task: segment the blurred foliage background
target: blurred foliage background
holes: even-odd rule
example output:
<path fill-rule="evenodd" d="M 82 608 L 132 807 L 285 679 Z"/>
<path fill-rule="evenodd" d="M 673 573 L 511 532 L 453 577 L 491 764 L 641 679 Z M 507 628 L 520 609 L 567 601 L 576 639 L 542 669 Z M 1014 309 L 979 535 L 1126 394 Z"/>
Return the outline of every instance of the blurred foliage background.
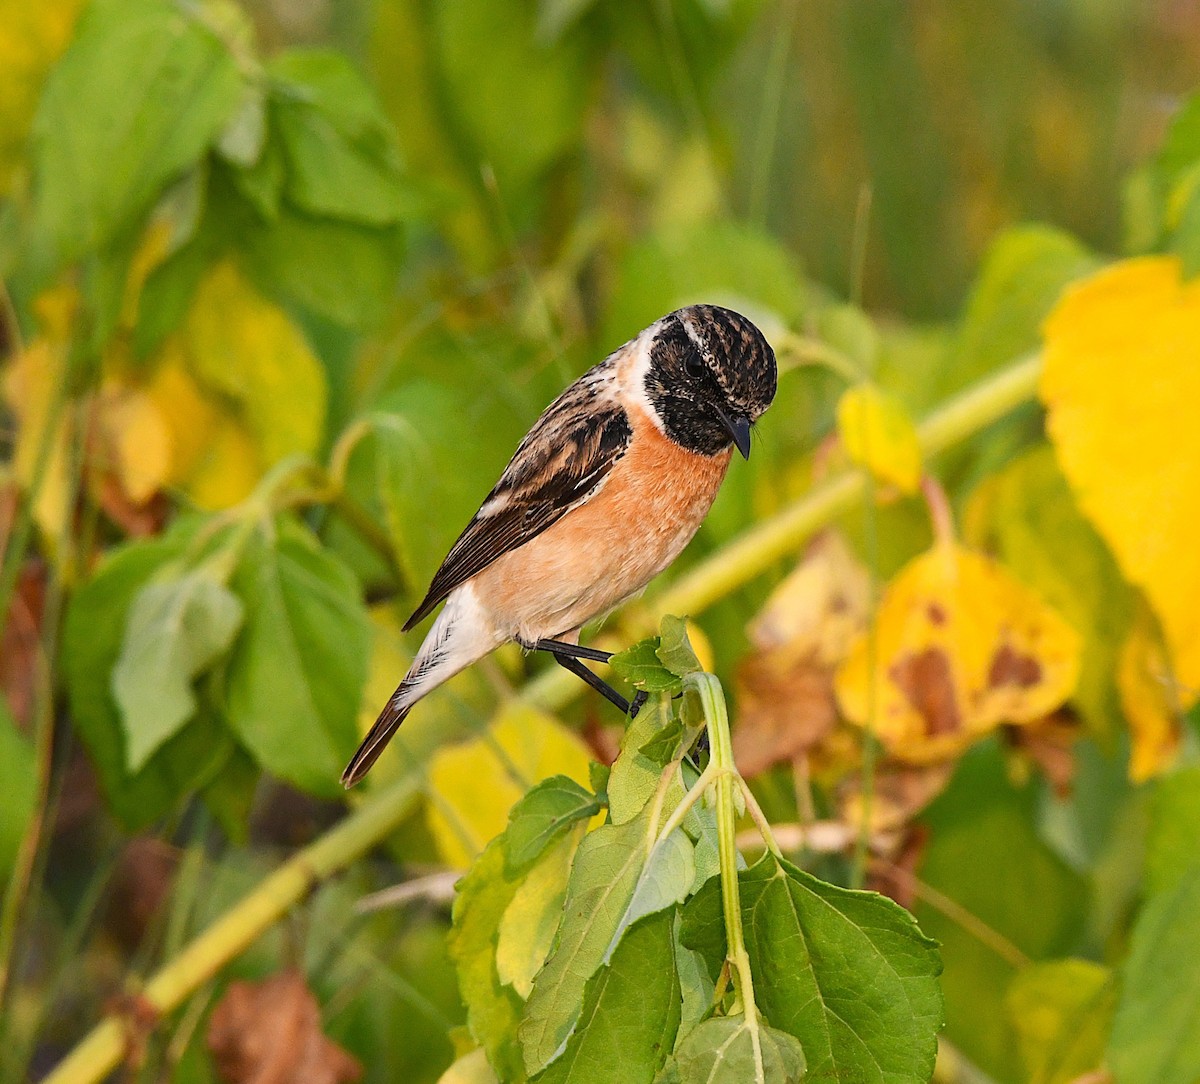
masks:
<path fill-rule="evenodd" d="M 1031 353 L 1060 290 L 1118 256 L 1171 250 L 1195 266 L 1200 123 L 1185 109 L 1200 59 L 1200 10 L 1183 0 L 998 0 L 992 3 L 716 0 L 199 0 L 0 0 L 0 274 L 4 287 L 0 491 L 4 704 L 0 711 L 0 1024 L 5 1079 L 38 1079 L 107 1010 L 119 1011 L 129 1030 L 128 1079 L 250 1080 L 236 1038 L 294 1026 L 320 1046 L 329 1079 L 435 1081 L 471 1043 L 447 948 L 449 888 L 532 781 L 614 756 L 620 730 L 602 702 L 512 707 L 508 696 L 547 664 L 505 650 L 420 707 L 365 791 L 411 782 L 398 828 L 160 1023 L 138 1003 L 137 983 L 289 855 L 347 815 L 337 774 L 418 642 L 398 627 L 530 422 L 568 381 L 666 311 L 701 298 L 745 310 L 775 342 L 786 372 L 748 464 L 737 464 L 676 578 L 846 465 L 835 438 L 846 373 L 886 391 L 906 451 L 910 420 Z M 839 584 L 866 570 L 868 600 L 932 542 L 941 511 L 1065 617 L 1084 647 L 1062 647 L 1083 676 L 1035 713 L 1005 712 L 936 750 L 884 740 L 876 785 L 890 814 L 872 884 L 897 895 L 942 942 L 949 1018 L 939 1080 L 1069 1082 L 1121 1059 L 1147 1003 L 1116 1005 L 1121 967 L 1156 971 L 1145 943 L 1127 966 L 1148 845 L 1167 848 L 1150 888 L 1174 891 L 1172 831 L 1195 828 L 1194 767 L 1148 784 L 1192 755 L 1186 682 L 1164 699 L 1159 678 L 1191 648 L 1159 600 L 1175 586 L 1143 575 L 1047 448 L 1040 408 L 1029 404 L 935 460 L 934 519 L 914 486 L 847 448 L 876 473 L 881 501 L 842 517 L 811 558 Z M 819 664 L 778 661 L 767 599 L 794 566 L 786 560 L 695 617 L 693 632 L 744 718 L 741 757 L 774 821 L 853 825 L 861 818 L 862 737 L 848 691 L 832 689 L 856 628 L 828 634 Z M 294 1006 L 277 1022 L 211 1022 L 229 981 L 292 974 L 267 1000 Z M 805 863 L 831 880 L 851 880 L 850 853 L 835 846 Z M 1170 1069 L 1117 1079 L 1189 1082 L 1199 1037 Z M 366 893 L 417 878 L 403 903 L 362 910 Z"/>

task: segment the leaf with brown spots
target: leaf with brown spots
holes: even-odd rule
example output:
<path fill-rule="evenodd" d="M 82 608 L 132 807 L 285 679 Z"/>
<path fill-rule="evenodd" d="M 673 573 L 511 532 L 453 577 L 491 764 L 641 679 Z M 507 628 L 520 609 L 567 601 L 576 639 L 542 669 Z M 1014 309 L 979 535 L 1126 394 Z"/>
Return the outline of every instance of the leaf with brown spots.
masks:
<path fill-rule="evenodd" d="M 819 537 L 800 566 L 775 590 L 747 631 L 757 651 L 741 662 L 736 677 L 738 724 L 733 735 L 734 752 L 740 771 L 752 776 L 779 762 L 790 760 L 820 744 L 831 734 L 837 719 L 832 673 L 865 623 L 868 603 L 868 576 L 839 535 L 831 533 Z"/>
<path fill-rule="evenodd" d="M 1061 616 L 999 563 L 952 543 L 941 543 L 903 568 L 887 589 L 880 605 L 874 650 L 875 674 L 870 673 L 867 635 L 861 635 L 837 675 L 835 687 L 843 713 L 852 722 L 865 727 L 869 716 L 885 748 L 899 759 L 920 763 L 955 756 L 971 743 L 1003 723 L 1028 724 L 1054 711 L 1073 691 L 1079 672 L 1080 637 Z"/>
<path fill-rule="evenodd" d="M 224 1084 L 349 1084 L 362 1078 L 363 1070 L 359 1062 L 326 1036 L 321 1029 L 319 1005 L 299 971 L 287 970 L 259 982 L 239 981 L 231 984 L 210 1018 L 206 1040 Z"/>

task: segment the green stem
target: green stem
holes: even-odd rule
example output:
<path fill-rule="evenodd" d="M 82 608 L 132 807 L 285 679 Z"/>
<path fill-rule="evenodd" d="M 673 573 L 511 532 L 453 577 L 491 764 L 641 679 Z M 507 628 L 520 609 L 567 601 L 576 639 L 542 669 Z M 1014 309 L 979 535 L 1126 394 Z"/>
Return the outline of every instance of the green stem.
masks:
<path fill-rule="evenodd" d="M 875 478 L 868 472 L 864 472 L 864 512 L 866 557 L 869 571 L 866 640 L 866 661 L 868 693 L 867 709 L 863 738 L 861 798 L 858 830 L 850 879 L 850 887 L 861 890 L 866 878 L 875 791 L 875 777 L 877 758 L 876 728 L 877 664 L 879 589 L 879 560 L 875 497 Z"/>
<path fill-rule="evenodd" d="M 746 807 L 768 850 L 777 858 L 783 858 L 782 850 L 776 839 L 775 834 L 766 816 L 745 779 L 738 774 L 736 780 L 741 791 Z"/>
<path fill-rule="evenodd" d="M 654 838 L 655 845 L 662 843 L 681 825 L 687 814 L 703 796 L 705 791 L 717 778 L 719 772 L 714 762 L 710 762 L 693 786 L 685 794 L 683 798 L 673 811 L 661 830 L 657 828 L 657 817 L 652 814 L 651 823 L 655 829 Z"/>
<path fill-rule="evenodd" d="M 685 687 L 692 687 L 699 693 L 708 730 L 710 745 L 710 769 L 715 770 L 716 810 L 721 889 L 728 959 L 736 975 L 735 987 L 742 1003 L 743 1014 L 750 1032 L 757 1080 L 764 1080 L 759 1021 L 748 954 L 745 945 L 741 914 L 737 864 L 735 795 L 739 786 L 739 778 L 734 759 L 726 706 L 719 680 L 712 674 L 696 673 L 685 678 Z"/>
<path fill-rule="evenodd" d="M 322 879 L 341 869 L 384 839 L 403 819 L 420 789 L 419 773 L 415 771 L 362 806 L 326 835 L 289 861 L 188 946 L 149 981 L 142 993 L 159 1012 L 166 1014 L 258 938 Z M 862 476 L 848 471 L 833 478 L 768 521 L 750 530 L 657 597 L 654 613 L 698 613 L 752 579 L 798 548 L 811 534 L 850 508 L 863 492 Z M 1035 395 L 1041 359 L 1035 356 L 1021 360 L 950 401 L 927 418 L 918 431 L 925 456 L 932 456 L 986 427 Z M 90 1033 L 47 1079 L 45 1084 L 96 1084 L 118 1065 L 126 1049 L 120 1018 L 109 1017 Z M 568 673 L 557 670 L 530 683 L 523 692 L 528 701 L 557 710 L 570 702 L 583 686 Z M 651 627 L 649 612 L 642 627 Z"/>

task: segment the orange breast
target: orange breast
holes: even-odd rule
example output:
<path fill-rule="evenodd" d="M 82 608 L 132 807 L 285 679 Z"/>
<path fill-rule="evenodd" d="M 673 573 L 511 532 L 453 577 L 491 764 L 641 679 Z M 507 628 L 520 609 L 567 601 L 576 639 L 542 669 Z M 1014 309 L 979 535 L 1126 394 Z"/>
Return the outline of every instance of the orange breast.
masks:
<path fill-rule="evenodd" d="M 569 633 L 641 590 L 654 576 L 674 560 L 690 540 L 710 508 L 729 465 L 731 450 L 709 457 L 687 451 L 665 437 L 643 412 L 631 411 L 633 437 L 624 456 L 615 465 L 601 489 L 590 501 L 569 513 L 535 539 L 497 560 L 474 579 L 478 597 L 502 631 L 525 643 Z"/>

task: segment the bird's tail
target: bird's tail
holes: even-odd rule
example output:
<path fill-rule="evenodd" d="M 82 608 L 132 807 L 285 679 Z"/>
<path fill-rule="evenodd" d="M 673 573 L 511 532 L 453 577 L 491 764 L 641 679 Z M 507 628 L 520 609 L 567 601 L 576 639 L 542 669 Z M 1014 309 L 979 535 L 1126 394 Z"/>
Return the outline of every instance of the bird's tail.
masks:
<path fill-rule="evenodd" d="M 361 780 L 377 759 L 416 702 L 469 665 L 483 657 L 503 641 L 504 637 L 496 633 L 478 605 L 472 585 L 467 584 L 453 593 L 426 636 L 408 672 L 387 703 L 342 774 L 341 782 L 347 789 Z"/>

